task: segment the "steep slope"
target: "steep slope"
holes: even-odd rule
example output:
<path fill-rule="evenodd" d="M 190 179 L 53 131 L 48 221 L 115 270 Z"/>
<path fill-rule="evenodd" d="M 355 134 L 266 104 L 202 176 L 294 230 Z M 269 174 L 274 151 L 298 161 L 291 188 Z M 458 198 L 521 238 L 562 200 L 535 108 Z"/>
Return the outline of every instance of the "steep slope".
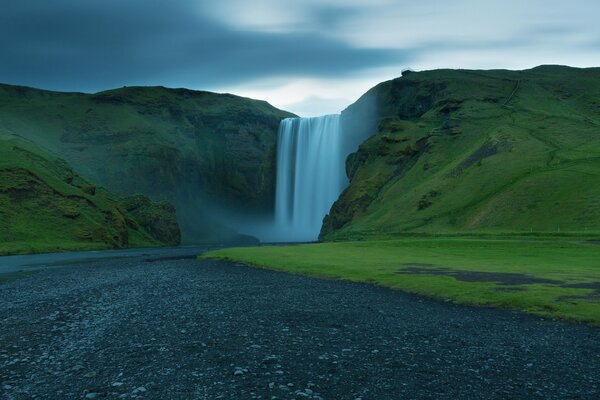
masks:
<path fill-rule="evenodd" d="M 0 254 L 56 251 L 61 250 L 94 249 L 174 245 L 179 244 L 180 236 L 173 207 L 168 202 L 152 203 L 142 196 L 122 200 L 80 178 L 65 162 L 26 140 L 0 131 Z"/>
<path fill-rule="evenodd" d="M 219 224 L 220 216 L 233 213 L 256 214 L 269 213 L 273 207 L 275 144 L 280 120 L 293 115 L 276 109 L 265 102 L 224 94 L 158 87 L 130 87 L 93 94 L 59 93 L 0 84 L 0 128 L 33 141 L 58 154 L 85 178 L 104 186 L 121 196 L 142 193 L 156 200 L 165 199 L 174 203 L 185 241 L 217 240 L 234 234 L 232 230 Z"/>
<path fill-rule="evenodd" d="M 347 160 L 347 171 L 352 182 L 334 205 L 324 222 L 320 238 L 327 240 L 396 236 L 408 232 L 429 233 L 576 232 L 600 232 L 600 68 L 583 69 L 555 66 L 544 66 L 524 71 L 495 71 L 441 70 L 412 73 L 376 86 L 342 114 L 349 119 L 373 109 L 374 133 Z"/>

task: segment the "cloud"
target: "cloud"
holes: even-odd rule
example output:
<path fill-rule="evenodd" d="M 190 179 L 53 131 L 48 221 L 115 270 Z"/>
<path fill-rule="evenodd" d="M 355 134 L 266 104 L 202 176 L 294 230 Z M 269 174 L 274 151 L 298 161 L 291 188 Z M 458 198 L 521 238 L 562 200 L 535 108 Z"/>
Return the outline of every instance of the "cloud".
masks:
<path fill-rule="evenodd" d="M 156 84 L 212 88 L 269 77 L 284 76 L 342 76 L 362 69 L 401 63 L 410 58 L 410 52 L 396 49 L 364 49 L 353 46 L 338 39 L 324 37 L 311 32 L 267 32 L 238 29 L 210 19 L 190 1 L 177 0 L 166 2 L 136 0 L 127 2 L 58 0 L 51 3 L 32 0 L 23 0 L 6 6 L 0 17 L 0 53 L 4 56 L 0 67 L 0 79 L 4 81 L 45 87 L 54 89 L 91 91 L 114 86 L 140 84 Z"/>
<path fill-rule="evenodd" d="M 246 97 L 266 99 L 277 107 L 294 112 L 300 116 L 315 116 L 340 112 L 362 95 L 367 89 L 374 86 L 384 80 L 394 78 L 400 75 L 402 68 L 397 66 L 368 69 L 343 76 L 319 78 L 315 77 L 306 78 L 292 77 L 268 78 L 223 88 L 224 91 L 236 93 Z"/>
<path fill-rule="evenodd" d="M 300 101 L 286 105 L 286 109 L 293 109 L 296 114 L 303 117 L 306 117 L 339 113 L 351 104 L 356 99 L 338 98 L 325 98 L 312 95 Z"/>
<path fill-rule="evenodd" d="M 586 0 L 532 0 L 525 2 L 521 0 L 458 0 L 451 2 L 439 0 L 328 0 L 146 0 L 20 0 L 5 2 L 0 13 L 0 81 L 58 90 L 93 91 L 126 85 L 160 85 L 231 92 L 266 99 L 275 105 L 301 114 L 314 113 L 320 108 L 326 113 L 338 107 L 346 100 L 351 101 L 375 83 L 398 76 L 402 68 L 429 69 L 440 67 L 460 68 L 527 68 L 543 63 L 557 63 L 578 66 L 600 65 L 598 48 L 600 4 Z"/>

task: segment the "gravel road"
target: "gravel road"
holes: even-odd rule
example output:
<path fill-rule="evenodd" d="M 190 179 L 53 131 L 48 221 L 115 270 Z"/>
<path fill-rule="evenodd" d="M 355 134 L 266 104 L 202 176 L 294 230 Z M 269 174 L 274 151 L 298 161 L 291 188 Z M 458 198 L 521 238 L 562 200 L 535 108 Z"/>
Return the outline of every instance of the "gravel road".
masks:
<path fill-rule="evenodd" d="M 174 257 L 150 258 L 137 256 L 124 259 L 101 260 L 45 270 L 0 286 L 0 399 L 97 399 L 112 398 L 169 399 L 587 399 L 600 399 L 600 329 L 547 321 L 517 312 L 456 306 L 367 285 L 309 278 L 225 263 Z"/>

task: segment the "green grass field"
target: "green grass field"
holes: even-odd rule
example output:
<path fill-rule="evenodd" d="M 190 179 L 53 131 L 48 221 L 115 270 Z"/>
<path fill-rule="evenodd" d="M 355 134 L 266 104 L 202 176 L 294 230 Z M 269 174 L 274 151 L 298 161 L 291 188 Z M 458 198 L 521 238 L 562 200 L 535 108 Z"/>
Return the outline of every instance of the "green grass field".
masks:
<path fill-rule="evenodd" d="M 265 268 L 313 276 L 376 284 L 457 303 L 470 305 L 514 308 L 545 317 L 600 324 L 600 245 L 571 238 L 449 238 L 413 238 L 385 241 L 347 242 L 223 249 L 206 253 L 200 257 L 230 260 Z"/>

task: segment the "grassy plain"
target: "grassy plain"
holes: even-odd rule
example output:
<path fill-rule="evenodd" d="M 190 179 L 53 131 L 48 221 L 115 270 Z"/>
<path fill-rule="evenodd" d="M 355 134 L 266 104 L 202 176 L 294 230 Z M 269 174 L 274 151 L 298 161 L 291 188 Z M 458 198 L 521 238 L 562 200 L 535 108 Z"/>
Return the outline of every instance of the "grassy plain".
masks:
<path fill-rule="evenodd" d="M 564 319 L 600 325 L 600 244 L 573 237 L 546 237 L 528 238 L 524 237 L 484 238 L 454 237 L 426 238 L 413 237 L 395 240 L 323 243 L 285 246 L 271 246 L 221 249 L 204 254 L 202 258 L 230 260 L 265 268 L 312 276 L 375 284 L 457 303 L 478 306 L 508 307 L 549 318 Z"/>

